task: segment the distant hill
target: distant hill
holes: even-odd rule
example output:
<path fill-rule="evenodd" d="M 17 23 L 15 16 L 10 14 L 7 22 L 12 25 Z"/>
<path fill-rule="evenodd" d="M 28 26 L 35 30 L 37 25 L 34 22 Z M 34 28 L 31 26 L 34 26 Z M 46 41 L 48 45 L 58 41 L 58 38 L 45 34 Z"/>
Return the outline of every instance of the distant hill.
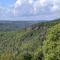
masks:
<path fill-rule="evenodd" d="M 26 27 L 26 28 L 31 26 L 33 24 L 37 22 L 35 21 L 0 21 L 0 31 L 15 31 Z"/>
<path fill-rule="evenodd" d="M 33 24 L 40 22 L 46 22 L 44 21 L 40 20 L 42 21 L 0 21 L 0 31 L 15 31 L 21 29 L 27 28 L 31 26 Z"/>

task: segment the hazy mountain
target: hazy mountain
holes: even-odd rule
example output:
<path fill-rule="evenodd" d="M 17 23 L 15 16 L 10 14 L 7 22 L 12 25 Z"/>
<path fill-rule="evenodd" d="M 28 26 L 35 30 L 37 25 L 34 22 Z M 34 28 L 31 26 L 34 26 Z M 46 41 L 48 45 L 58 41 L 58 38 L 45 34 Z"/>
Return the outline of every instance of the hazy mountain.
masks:
<path fill-rule="evenodd" d="M 38 22 L 43 22 L 43 21 L 0 21 L 0 31 L 15 31 L 15 30 L 18 30 L 22 28 L 27 28 L 27 27 L 30 27 L 33 24 Z M 45 22 L 45 21 L 44 22 Z"/>

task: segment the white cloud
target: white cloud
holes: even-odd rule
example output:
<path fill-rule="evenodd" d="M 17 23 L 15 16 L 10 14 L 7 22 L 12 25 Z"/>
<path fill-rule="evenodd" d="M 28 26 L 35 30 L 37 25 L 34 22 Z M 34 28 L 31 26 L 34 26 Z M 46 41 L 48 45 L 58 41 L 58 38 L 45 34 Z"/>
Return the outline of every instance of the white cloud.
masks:
<path fill-rule="evenodd" d="M 60 14 L 60 0 L 16 0 L 16 2 L 11 6 L 13 7 L 6 8 L 2 7 L 1 9 L 0 7 L 0 16 L 12 17 L 16 17 L 27 16 L 34 16 L 38 15 L 36 16 L 40 15 L 53 14 L 54 16 L 54 14 L 59 12 Z"/>
<path fill-rule="evenodd" d="M 17 7 L 21 5 L 22 3 L 22 1 L 20 0 L 16 0 L 15 7 Z"/>
<path fill-rule="evenodd" d="M 52 5 L 54 6 L 50 9 L 54 12 L 56 11 L 59 10 L 59 6 L 57 5 Z"/>
<path fill-rule="evenodd" d="M 21 15 L 19 16 L 24 15 L 26 15 L 24 14 L 29 15 L 30 12 L 30 15 L 35 15 L 33 14 L 37 15 L 35 14 L 40 14 L 40 12 L 43 13 L 47 12 L 48 13 L 50 12 L 51 13 L 55 11 L 56 11 L 60 10 L 60 0 L 16 0 L 13 11 L 15 17 L 16 14 L 16 16 Z M 48 11 L 49 9 L 49 12 Z M 28 14 L 28 12 L 29 12 L 29 13 Z"/>
<path fill-rule="evenodd" d="M 55 12 L 59 10 L 60 10 L 60 0 L 53 0 L 53 5 L 51 9 L 51 10 Z"/>

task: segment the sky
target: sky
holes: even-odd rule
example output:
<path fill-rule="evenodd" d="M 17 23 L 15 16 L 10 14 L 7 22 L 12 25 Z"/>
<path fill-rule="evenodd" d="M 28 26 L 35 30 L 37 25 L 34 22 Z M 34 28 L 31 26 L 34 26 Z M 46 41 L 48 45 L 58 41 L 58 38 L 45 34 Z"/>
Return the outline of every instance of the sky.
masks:
<path fill-rule="evenodd" d="M 60 18 L 60 0 L 0 0 L 0 20 L 50 20 Z"/>

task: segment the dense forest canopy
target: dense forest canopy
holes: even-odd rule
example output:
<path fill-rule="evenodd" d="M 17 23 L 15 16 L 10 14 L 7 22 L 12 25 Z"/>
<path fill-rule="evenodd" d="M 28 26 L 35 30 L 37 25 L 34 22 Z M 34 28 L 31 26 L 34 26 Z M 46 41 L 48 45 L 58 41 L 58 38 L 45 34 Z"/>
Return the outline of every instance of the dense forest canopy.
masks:
<path fill-rule="evenodd" d="M 43 48 L 44 52 L 45 60 L 60 60 L 60 24 L 58 24 L 54 26 L 48 30 L 47 36 L 45 41 L 44 42 L 44 47 Z"/>
<path fill-rule="evenodd" d="M 9 25 L 9 30 L 10 28 L 12 31 L 10 31 L 6 28 L 4 28 L 6 27 L 2 28 L 1 23 L 0 26 L 1 26 L 0 29 L 1 30 L 0 33 L 0 60 L 60 60 L 60 19 L 58 19 L 56 20 L 50 21 L 37 23 L 33 24 L 28 27 L 22 28 L 24 29 L 19 29 L 17 30 L 17 28 L 16 28 L 12 25 L 14 24 L 10 25 L 13 26 L 13 27 L 14 28 L 12 30 L 11 28 Z M 16 29 L 15 31 L 14 29 L 15 29 Z"/>

